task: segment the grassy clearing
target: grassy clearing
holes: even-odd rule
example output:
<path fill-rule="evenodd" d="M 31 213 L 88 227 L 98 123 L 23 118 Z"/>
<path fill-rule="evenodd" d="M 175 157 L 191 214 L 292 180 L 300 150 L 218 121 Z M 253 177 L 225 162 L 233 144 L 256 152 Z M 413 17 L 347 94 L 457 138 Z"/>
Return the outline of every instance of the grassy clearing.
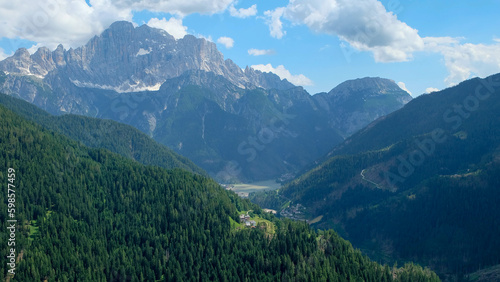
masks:
<path fill-rule="evenodd" d="M 261 216 L 255 215 L 254 216 L 249 218 L 250 221 L 255 221 L 258 227 L 260 225 L 264 225 L 266 226 L 265 231 L 267 234 L 275 234 L 276 230 L 275 229 L 275 225 L 270 221 L 260 217 Z M 247 228 L 244 223 L 237 222 L 231 218 L 230 217 L 231 226 L 231 230 L 240 230 L 244 228 Z M 251 211 L 240 211 L 239 214 L 246 214 L 253 211 L 249 210 Z"/>
<path fill-rule="evenodd" d="M 258 227 L 261 223 L 265 224 L 266 227 L 265 232 L 268 234 L 275 234 L 276 230 L 274 229 L 276 229 L 274 224 L 268 220 L 261 218 L 257 216 L 251 220 L 255 220 L 257 224 Z"/>
<path fill-rule="evenodd" d="M 37 220 L 31 220 L 28 225 L 29 231 L 29 241 L 33 241 L 39 234 L 39 229 L 38 225 Z M 46 212 L 45 219 L 51 218 L 50 217 L 53 211 L 49 210 Z"/>
<path fill-rule="evenodd" d="M 233 219 L 230 217 L 229 217 L 231 228 L 231 230 L 236 230 L 241 228 L 244 227 L 242 223 L 237 222 Z"/>
<path fill-rule="evenodd" d="M 39 231 L 39 227 L 37 225 L 37 220 L 32 220 L 28 226 L 29 226 L 29 241 L 33 241 L 34 240 L 37 235 L 38 237 Z"/>

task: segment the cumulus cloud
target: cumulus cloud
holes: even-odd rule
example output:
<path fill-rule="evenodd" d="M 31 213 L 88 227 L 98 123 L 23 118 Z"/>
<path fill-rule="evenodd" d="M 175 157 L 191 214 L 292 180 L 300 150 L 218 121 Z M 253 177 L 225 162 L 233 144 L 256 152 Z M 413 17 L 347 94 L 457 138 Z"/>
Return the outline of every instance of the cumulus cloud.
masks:
<path fill-rule="evenodd" d="M 68 47 L 76 47 L 82 45 L 93 35 L 100 33 L 112 23 L 117 20 L 132 20 L 132 15 L 131 10 L 121 10 L 112 5 L 110 1 L 102 0 L 91 1 L 92 6 L 90 6 L 83 0 L 68 1 L 60 0 L 41 1 L 33 0 L 27 0 L 18 2 L 2 1 L 0 5 L 0 18 L 2 22 L 2 27 L 0 30 L 0 37 L 4 37 L 11 38 L 12 48 L 18 48 L 19 42 L 14 38 L 20 38 L 25 39 L 39 43 L 50 48 L 54 48 L 60 43 Z"/>
<path fill-rule="evenodd" d="M 249 17 L 254 16 L 257 14 L 257 5 L 255 4 L 250 7 L 245 9 L 245 8 L 236 9 L 233 4 L 229 7 L 229 11 L 231 16 L 241 18 L 245 18 Z"/>
<path fill-rule="evenodd" d="M 275 53 L 274 50 L 269 49 L 265 50 L 259 49 L 249 49 L 248 52 L 248 54 L 254 56 L 271 55 Z"/>
<path fill-rule="evenodd" d="M 406 61 L 411 60 L 413 51 L 422 50 L 424 43 L 417 30 L 398 20 L 396 15 L 387 11 L 380 1 L 374 0 L 353 1 L 349 0 L 333 0 L 329 1 L 317 0 L 291 0 L 287 6 L 278 8 L 272 11 L 265 11 L 272 37 L 281 38 L 285 33 L 282 27 L 281 16 L 296 24 L 305 24 L 313 31 L 337 36 L 359 50 L 372 52 L 376 61 L 381 62 Z"/>
<path fill-rule="evenodd" d="M 397 85 L 403 90 L 407 92 L 411 95 L 412 95 L 412 92 L 409 91 L 406 86 L 404 82 L 398 82 Z"/>
<path fill-rule="evenodd" d="M 0 32 L 0 37 L 12 38 L 11 43 L 13 49 L 20 47 L 20 42 L 16 38 L 32 41 L 53 49 L 59 44 L 63 44 L 66 48 L 82 46 L 93 36 L 99 34 L 117 20 L 123 20 L 132 21 L 133 15 L 132 11 L 138 11 L 147 10 L 155 12 L 164 12 L 177 15 L 179 19 L 191 13 L 211 14 L 224 12 L 235 0 L 195 0 L 191 1 L 179 0 L 160 1 L 154 0 L 90 0 L 89 5 L 83 0 L 50 0 L 46 1 L 30 0 L 22 1 L 0 1 L 0 21 L 2 25 Z M 174 18 L 165 23 L 182 34 L 183 29 L 180 23 Z"/>
<path fill-rule="evenodd" d="M 187 27 L 183 25 L 182 20 L 174 17 L 172 17 L 168 20 L 164 19 L 166 18 L 160 19 L 156 18 L 152 18 L 148 21 L 147 25 L 151 27 L 162 29 L 166 31 L 176 39 L 180 39 L 184 37 L 187 33 Z"/>
<path fill-rule="evenodd" d="M 292 75 L 289 70 L 288 70 L 282 65 L 280 65 L 275 68 L 270 64 L 265 65 L 261 64 L 259 65 L 252 65 L 251 67 L 256 70 L 258 70 L 264 72 L 269 72 L 273 73 L 277 75 L 282 79 L 286 79 L 290 82 L 295 85 L 304 86 L 308 86 L 313 85 L 313 82 L 308 78 L 302 74 L 296 75 Z"/>
<path fill-rule="evenodd" d="M 275 38 L 281 39 L 286 33 L 283 29 L 283 25 L 281 19 L 285 11 L 285 7 L 281 7 L 272 11 L 270 10 L 264 12 L 265 17 L 266 19 L 266 23 L 268 24 L 270 32 L 270 35 Z"/>
<path fill-rule="evenodd" d="M 458 41 L 455 41 L 437 45 L 429 49 L 429 51 L 436 52 L 443 54 L 445 65 L 449 73 L 444 82 L 449 86 L 452 86 L 473 76 L 477 76 L 484 77 L 500 71 L 500 57 L 497 55 L 500 54 L 500 43 L 490 44 L 492 45 L 464 43 L 466 44 L 458 44 Z"/>
<path fill-rule="evenodd" d="M 430 87 L 426 89 L 426 93 L 431 94 L 429 93 L 440 91 L 439 89 L 432 87 Z"/>
<path fill-rule="evenodd" d="M 157 12 L 164 12 L 181 16 L 183 16 L 194 13 L 209 14 L 219 13 L 227 9 L 235 0 L 192 0 L 188 1 L 184 0 L 170 0 L 166 1 L 150 0 L 113 0 L 112 2 L 114 6 L 120 9 L 129 9 L 138 11 L 147 10 Z M 96 1 L 111 2 L 110 0 L 91 0 L 91 4 Z"/>
<path fill-rule="evenodd" d="M 219 43 L 223 45 L 228 49 L 232 48 L 234 45 L 234 40 L 232 38 L 228 37 L 221 37 L 217 39 L 217 43 Z"/>

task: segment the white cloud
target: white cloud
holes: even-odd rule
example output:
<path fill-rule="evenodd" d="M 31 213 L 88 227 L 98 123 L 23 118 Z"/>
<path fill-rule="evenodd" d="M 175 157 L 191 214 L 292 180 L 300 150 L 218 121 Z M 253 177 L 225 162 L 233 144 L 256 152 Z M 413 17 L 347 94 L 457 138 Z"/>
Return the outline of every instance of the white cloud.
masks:
<path fill-rule="evenodd" d="M 166 18 L 160 19 L 156 18 L 152 18 L 148 21 L 147 25 L 151 27 L 162 29 L 166 31 L 176 39 L 180 39 L 184 37 L 187 33 L 187 27 L 183 25 L 182 19 L 174 18 L 176 17 L 172 17 L 168 20 L 164 19 Z"/>
<path fill-rule="evenodd" d="M 232 48 L 234 45 L 234 40 L 232 38 L 228 37 L 221 37 L 217 39 L 217 43 L 219 43 L 223 45 L 228 49 Z"/>
<path fill-rule="evenodd" d="M 249 17 L 254 16 L 257 14 L 257 5 L 255 4 L 250 7 L 245 9 L 245 8 L 236 9 L 233 4 L 229 7 L 229 11 L 231 16 L 241 18 L 245 18 Z"/>
<path fill-rule="evenodd" d="M 412 92 L 408 90 L 404 82 L 398 82 L 397 85 L 403 90 L 407 92 L 411 95 L 412 95 Z"/>
<path fill-rule="evenodd" d="M 372 52 L 377 62 L 407 61 L 411 59 L 414 51 L 422 50 L 424 43 L 417 30 L 398 20 L 396 15 L 386 10 L 382 3 L 376 0 L 353 1 L 349 0 L 333 0 L 329 1 L 317 0 L 291 0 L 288 6 L 278 8 L 273 11 L 266 11 L 265 15 L 268 16 L 268 23 L 272 37 L 281 38 L 285 33 L 282 28 L 281 16 L 296 24 L 305 24 L 313 31 L 337 36 L 359 50 Z"/>
<path fill-rule="evenodd" d="M 432 52 L 437 52 L 443 55 L 446 68 L 448 69 L 449 75 L 445 78 L 445 82 L 449 87 L 474 76 L 478 76 L 483 77 L 500 72 L 500 43 L 488 45 L 482 44 L 474 44 L 468 43 L 462 44 L 458 44 L 458 40 L 426 48 Z"/>
<path fill-rule="evenodd" d="M 138 11 L 147 10 L 157 12 L 163 12 L 183 16 L 194 13 L 207 14 L 212 14 L 225 11 L 235 0 L 192 0 L 188 1 L 184 0 L 170 0 L 166 1 L 150 0 L 113 0 L 112 2 L 115 7 L 125 10 L 126 9 Z M 94 0 L 90 2 L 93 6 L 93 2 L 111 2 L 111 0 Z"/>
<path fill-rule="evenodd" d="M 266 55 L 270 55 L 275 53 L 274 50 L 269 49 L 265 50 L 259 49 L 249 49 L 248 52 L 249 55 L 256 56 Z"/>
<path fill-rule="evenodd" d="M 268 24 L 270 32 L 270 35 L 275 38 L 281 39 L 286 33 L 283 29 L 281 18 L 282 17 L 284 12 L 285 12 L 285 8 L 283 6 L 272 11 L 265 11 L 264 14 L 266 18 L 266 23 Z"/>
<path fill-rule="evenodd" d="M 235 0 L 171 0 L 167 1 L 149 0 L 90 0 L 90 6 L 83 0 L 50 0 L 46 1 L 32 0 L 23 1 L 0 1 L 0 22 L 2 26 L 0 30 L 0 37 L 12 38 L 11 43 L 13 49 L 20 47 L 20 43 L 14 38 L 19 38 L 32 41 L 55 50 L 58 44 L 63 44 L 66 48 L 73 47 L 78 47 L 84 44 L 93 36 L 99 34 L 114 22 L 120 20 L 132 21 L 133 17 L 132 11 L 138 11 L 147 10 L 155 12 L 163 12 L 177 15 L 181 18 L 186 15 L 194 13 L 211 14 L 224 12 Z M 170 22 L 172 26 L 176 22 Z"/>
<path fill-rule="evenodd" d="M 19 47 L 19 43 L 15 38 L 30 40 L 53 49 L 59 44 L 63 44 L 67 47 L 77 47 L 83 44 L 92 36 L 101 32 L 116 20 L 132 20 L 132 14 L 130 9 L 126 10 L 118 9 L 109 2 L 111 1 L 101 0 L 91 1 L 92 8 L 83 0 L 68 1 L 60 0 L 39 1 L 35 0 L 27 0 L 18 2 L 2 1 L 0 5 L 0 17 L 2 24 L 0 31 L 0 37 L 12 38 L 11 43 L 14 49 Z"/>
<path fill-rule="evenodd" d="M 259 65 L 252 65 L 251 67 L 256 70 L 258 70 L 264 72 L 269 72 L 273 73 L 277 75 L 282 79 L 286 79 L 290 82 L 295 85 L 304 86 L 309 86 L 313 85 L 313 82 L 308 78 L 302 74 L 296 75 L 292 75 L 289 70 L 288 70 L 282 65 L 280 65 L 275 68 L 270 64 L 265 65 L 261 64 Z"/>
<path fill-rule="evenodd" d="M 426 89 L 426 93 L 431 94 L 429 93 L 440 91 L 439 89 L 432 87 L 430 87 Z"/>
<path fill-rule="evenodd" d="M 459 44 L 461 39 L 462 41 L 464 38 L 443 37 L 426 37 L 424 38 L 423 38 L 425 46 L 425 49 L 430 50 L 434 50 L 442 46 L 449 45 Z"/>

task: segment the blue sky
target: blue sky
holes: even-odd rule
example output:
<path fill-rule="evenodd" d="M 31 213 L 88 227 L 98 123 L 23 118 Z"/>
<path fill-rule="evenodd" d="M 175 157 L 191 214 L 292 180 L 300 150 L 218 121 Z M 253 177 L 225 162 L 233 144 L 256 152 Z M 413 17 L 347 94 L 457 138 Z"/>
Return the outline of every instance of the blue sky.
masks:
<path fill-rule="evenodd" d="M 500 1 L 494 0 L 432 0 L 259 0 L 255 1 L 245 0 L 173 0 L 160 2 L 153 0 L 76 0 L 72 1 L 56 0 L 45 1 L 27 0 L 20 3 L 0 3 L 0 17 L 3 27 L 0 31 L 0 60 L 10 55 L 19 47 L 26 47 L 33 53 L 40 45 L 54 49 L 60 42 L 67 48 L 80 46 L 93 36 L 101 32 L 116 20 L 127 20 L 139 25 L 145 24 L 164 29 L 178 38 L 188 33 L 215 42 L 222 53 L 241 67 L 250 66 L 263 71 L 272 71 L 298 85 L 302 85 L 312 94 L 329 90 L 345 80 L 369 76 L 390 78 L 409 90 L 415 96 L 438 89 L 442 89 L 474 76 L 484 77 L 500 71 Z"/>

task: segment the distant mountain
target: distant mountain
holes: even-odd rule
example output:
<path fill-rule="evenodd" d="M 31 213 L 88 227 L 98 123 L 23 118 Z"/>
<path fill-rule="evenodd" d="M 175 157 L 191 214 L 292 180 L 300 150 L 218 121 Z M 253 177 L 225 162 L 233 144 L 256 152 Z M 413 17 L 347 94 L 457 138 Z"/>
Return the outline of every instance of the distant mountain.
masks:
<path fill-rule="evenodd" d="M 369 78 L 353 81 L 327 94 L 310 95 L 301 87 L 297 87 L 271 73 L 263 73 L 248 67 L 243 70 L 229 59 L 225 59 L 212 42 L 189 35 L 177 40 L 164 31 L 146 26 L 136 27 L 127 22 L 116 22 L 100 35 L 93 38 L 83 47 L 66 50 L 60 45 L 54 52 L 42 47 L 31 56 L 26 49 L 20 49 L 12 56 L 0 62 L 0 92 L 24 99 L 55 115 L 66 113 L 109 119 L 132 125 L 164 145 L 187 157 L 222 182 L 248 181 L 274 179 L 293 174 L 326 153 L 348 136 L 373 120 L 403 106 L 411 97 L 392 81 L 376 78 Z"/>
<path fill-rule="evenodd" d="M 367 78 L 351 80 L 342 83 L 327 93 L 321 93 L 313 96 L 327 111 L 333 126 L 339 129 L 347 136 L 351 135 L 374 120 L 398 109 L 403 105 L 409 102 L 412 98 L 407 92 L 403 90 L 392 80 L 379 78 Z"/>
<path fill-rule="evenodd" d="M 431 267 L 445 278 L 456 279 L 481 268 L 498 264 L 499 242 L 495 239 L 500 232 L 498 205 L 500 198 L 500 94 L 500 74 L 483 79 L 475 78 L 448 89 L 416 98 L 401 109 L 377 120 L 353 135 L 331 152 L 326 160 L 280 189 L 278 196 L 270 194 L 256 196 L 255 200 L 265 207 L 279 207 L 289 200 L 293 205 L 300 204 L 305 207 L 306 218 L 314 219 L 318 227 L 324 228 L 333 227 L 365 252 L 374 258 L 389 261 L 413 260 Z"/>
<path fill-rule="evenodd" d="M 104 148 L 145 165 L 154 165 L 169 169 L 177 168 L 181 168 L 191 172 L 207 176 L 207 173 L 186 158 L 177 154 L 170 149 L 163 145 L 159 144 L 143 133 L 131 126 L 123 124 L 110 120 L 104 120 L 82 116 L 67 114 L 69 115 L 54 116 L 23 100 L 11 97 L 0 93 L 0 104 L 4 106 L 26 119 L 34 122 L 42 126 L 47 129 L 57 132 L 82 143 L 86 146 L 93 148 Z"/>
<path fill-rule="evenodd" d="M 6 232 L 0 232 L 0 240 L 7 243 L 15 235 L 15 243 L 1 251 L 0 274 L 6 281 L 153 281 L 163 280 L 215 281 L 340 280 L 423 281 L 438 281 L 436 274 L 417 265 L 407 264 L 401 268 L 390 268 L 371 261 L 332 231 L 315 231 L 304 223 L 278 219 L 245 200 L 239 199 L 234 193 L 225 190 L 213 180 L 179 169 L 169 170 L 152 166 L 146 166 L 103 149 L 92 149 L 25 119 L 0 104 L 0 162 L 4 166 L 0 176 L 3 183 L 10 184 L 0 196 L 0 209 L 8 212 L 0 213 L 0 219 L 4 222 L 10 221 Z M 256 228 L 245 227 L 240 221 L 240 214 L 247 214 L 258 223 Z"/>

